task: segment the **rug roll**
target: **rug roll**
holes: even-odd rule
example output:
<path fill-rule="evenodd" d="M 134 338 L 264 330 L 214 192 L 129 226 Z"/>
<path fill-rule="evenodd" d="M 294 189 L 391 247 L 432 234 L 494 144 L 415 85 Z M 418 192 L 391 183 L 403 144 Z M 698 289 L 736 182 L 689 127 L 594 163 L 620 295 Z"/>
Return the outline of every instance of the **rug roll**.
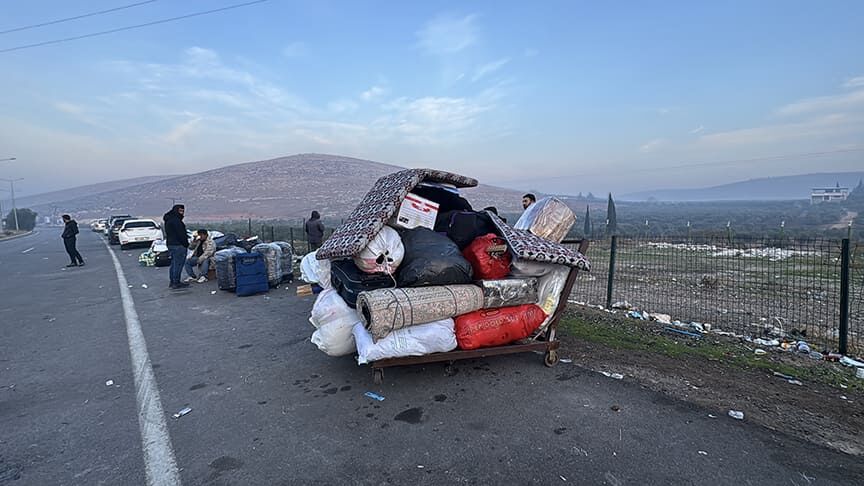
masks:
<path fill-rule="evenodd" d="M 450 285 L 442 286 L 382 289 L 360 293 L 357 300 L 357 309 L 364 324 L 376 341 L 386 336 L 395 330 L 414 325 L 427 323 L 454 317 L 481 309 L 484 303 L 483 289 L 474 285 Z"/>

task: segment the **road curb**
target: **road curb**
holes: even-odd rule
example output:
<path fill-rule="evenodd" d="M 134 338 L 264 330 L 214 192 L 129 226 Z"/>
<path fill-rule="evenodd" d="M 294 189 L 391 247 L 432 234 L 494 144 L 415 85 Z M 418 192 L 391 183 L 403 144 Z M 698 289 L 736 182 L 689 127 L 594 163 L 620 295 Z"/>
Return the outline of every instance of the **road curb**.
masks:
<path fill-rule="evenodd" d="M 16 235 L 8 237 L 0 238 L 0 242 L 10 241 L 16 239 L 20 238 L 34 234 L 35 231 L 31 231 L 20 235 Z"/>

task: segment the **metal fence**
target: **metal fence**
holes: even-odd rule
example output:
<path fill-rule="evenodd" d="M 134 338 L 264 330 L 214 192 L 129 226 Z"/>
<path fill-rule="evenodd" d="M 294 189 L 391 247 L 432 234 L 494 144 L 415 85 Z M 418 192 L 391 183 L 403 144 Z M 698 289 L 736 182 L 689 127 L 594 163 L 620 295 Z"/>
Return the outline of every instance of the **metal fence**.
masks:
<path fill-rule="evenodd" d="M 607 307 L 625 303 L 651 313 L 669 314 L 674 321 L 708 323 L 715 329 L 756 337 L 771 332 L 800 337 L 817 346 L 832 350 L 864 350 L 864 246 L 848 240 L 820 239 L 783 239 L 710 237 L 690 238 L 617 236 L 591 242 L 588 252 L 593 271 L 579 275 L 570 300 Z"/>

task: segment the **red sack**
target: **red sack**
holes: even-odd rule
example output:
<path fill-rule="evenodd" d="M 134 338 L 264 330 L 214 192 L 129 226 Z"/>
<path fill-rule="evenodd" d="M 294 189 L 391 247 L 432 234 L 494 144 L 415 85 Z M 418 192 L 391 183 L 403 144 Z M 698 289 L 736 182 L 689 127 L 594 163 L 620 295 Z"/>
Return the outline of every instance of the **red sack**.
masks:
<path fill-rule="evenodd" d="M 494 309 L 484 309 L 459 316 L 455 318 L 455 330 L 457 342 L 461 349 L 474 349 L 502 345 L 527 337 L 539 327 L 547 317 L 541 308 L 534 304 L 527 304 L 519 306 Z"/>
<path fill-rule="evenodd" d="M 492 255 L 488 253 L 487 249 L 493 246 L 502 245 L 506 246 L 506 241 L 494 234 L 491 233 L 477 238 L 463 251 L 463 256 L 472 266 L 474 273 L 474 278 L 478 280 L 487 280 L 501 279 L 509 275 L 511 260 L 510 252 L 506 251 Z"/>

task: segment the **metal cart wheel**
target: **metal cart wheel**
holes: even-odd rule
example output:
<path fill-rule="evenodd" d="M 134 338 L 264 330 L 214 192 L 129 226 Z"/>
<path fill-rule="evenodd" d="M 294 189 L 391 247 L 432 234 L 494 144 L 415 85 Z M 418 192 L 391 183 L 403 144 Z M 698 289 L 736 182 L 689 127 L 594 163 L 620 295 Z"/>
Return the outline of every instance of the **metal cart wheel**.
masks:
<path fill-rule="evenodd" d="M 556 366 L 559 362 L 559 358 L 557 350 L 551 349 L 553 350 L 548 350 L 545 356 L 544 363 L 547 367 L 552 367 Z"/>
<path fill-rule="evenodd" d="M 384 375 L 383 369 L 379 368 L 373 370 L 373 381 L 375 385 L 380 385 L 383 383 Z"/>

